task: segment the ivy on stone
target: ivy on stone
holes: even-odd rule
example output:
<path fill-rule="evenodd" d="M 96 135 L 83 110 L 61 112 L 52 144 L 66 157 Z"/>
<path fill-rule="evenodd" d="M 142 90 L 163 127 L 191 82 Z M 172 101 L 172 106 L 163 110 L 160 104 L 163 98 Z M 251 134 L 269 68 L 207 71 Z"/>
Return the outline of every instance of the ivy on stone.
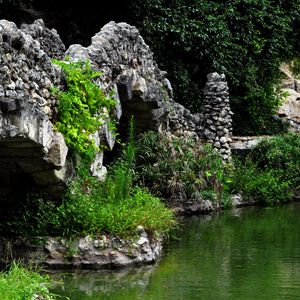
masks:
<path fill-rule="evenodd" d="M 115 100 L 107 97 L 104 93 L 94 81 L 95 78 L 101 76 L 101 72 L 96 72 L 92 70 L 90 61 L 86 61 L 70 62 L 69 60 L 63 61 L 54 60 L 53 62 L 61 67 L 65 74 L 66 80 L 66 90 L 62 91 L 55 89 L 55 92 L 58 97 L 59 102 L 58 109 L 58 119 L 54 127 L 64 135 L 67 145 L 82 157 L 86 159 L 92 160 L 99 148 L 95 143 L 93 135 L 104 123 L 108 123 L 112 125 L 109 112 L 116 104 Z"/>

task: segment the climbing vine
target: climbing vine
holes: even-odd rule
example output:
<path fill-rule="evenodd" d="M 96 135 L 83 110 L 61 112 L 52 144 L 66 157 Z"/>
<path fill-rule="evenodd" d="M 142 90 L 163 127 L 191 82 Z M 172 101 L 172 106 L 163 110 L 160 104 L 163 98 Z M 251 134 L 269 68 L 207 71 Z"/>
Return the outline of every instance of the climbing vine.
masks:
<path fill-rule="evenodd" d="M 66 90 L 62 91 L 58 89 L 53 90 L 59 99 L 58 114 L 58 120 L 55 125 L 55 128 L 64 135 L 67 145 L 82 157 L 91 160 L 99 149 L 92 136 L 104 123 L 108 123 L 111 130 L 114 129 L 114 124 L 111 120 L 109 111 L 115 106 L 115 100 L 111 97 L 107 97 L 104 93 L 94 81 L 95 78 L 99 77 L 102 73 L 93 71 L 89 61 L 70 62 L 69 60 L 63 61 L 54 60 L 54 63 L 61 67 L 65 74 L 67 83 Z"/>

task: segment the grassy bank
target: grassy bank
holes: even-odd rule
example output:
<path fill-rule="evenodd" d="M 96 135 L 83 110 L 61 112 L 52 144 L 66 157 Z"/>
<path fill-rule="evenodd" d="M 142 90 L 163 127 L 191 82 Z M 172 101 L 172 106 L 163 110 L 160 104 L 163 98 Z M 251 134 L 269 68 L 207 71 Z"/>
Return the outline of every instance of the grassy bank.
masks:
<path fill-rule="evenodd" d="M 48 288 L 50 285 L 50 281 L 48 276 L 39 274 L 33 270 L 21 266 L 16 263 L 13 263 L 8 271 L 0 273 L 0 290 L 1 300 L 26 300 L 41 299 L 45 300 L 56 299 L 55 295 L 49 292 Z"/>

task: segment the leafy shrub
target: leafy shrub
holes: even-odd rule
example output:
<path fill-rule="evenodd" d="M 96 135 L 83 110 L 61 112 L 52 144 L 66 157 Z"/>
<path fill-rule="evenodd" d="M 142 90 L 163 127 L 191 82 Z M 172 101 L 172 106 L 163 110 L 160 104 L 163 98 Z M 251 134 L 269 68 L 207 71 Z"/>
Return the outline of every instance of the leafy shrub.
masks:
<path fill-rule="evenodd" d="M 235 129 L 235 134 L 254 135 L 268 135 L 279 134 L 288 131 L 288 123 L 281 119 L 277 115 L 277 108 L 281 105 L 285 95 L 278 90 L 275 90 L 272 84 L 267 84 L 263 87 L 253 87 L 245 97 L 233 97 L 231 103 L 232 108 L 235 109 L 236 105 L 238 106 L 242 98 L 244 109 L 239 111 L 235 118 L 233 126 Z"/>
<path fill-rule="evenodd" d="M 291 180 L 283 180 L 283 172 L 276 171 L 272 170 L 266 170 L 262 171 L 257 169 L 257 168 L 254 164 L 248 163 L 244 166 L 241 166 L 237 171 L 234 180 L 234 185 L 238 191 L 242 191 L 245 198 L 255 200 L 260 202 L 265 205 L 270 206 L 290 201 L 293 196 L 291 189 Z"/>
<path fill-rule="evenodd" d="M 299 176 L 300 156 L 300 138 L 299 134 L 295 133 L 288 133 L 290 134 L 276 136 L 269 139 L 266 139 L 261 142 L 253 149 L 249 155 L 250 159 L 257 162 L 257 166 L 261 169 L 265 169 L 270 168 L 280 170 L 284 170 L 287 177 L 293 177 L 298 180 L 300 180 Z"/>
<path fill-rule="evenodd" d="M 275 205 L 281 203 L 290 201 L 293 197 L 300 189 L 300 137 L 298 134 L 290 133 L 291 134 L 281 135 L 270 139 L 266 139 L 259 143 L 247 156 L 243 162 L 236 163 L 236 170 L 233 182 L 233 186 L 237 191 L 241 190 L 246 198 L 250 198 L 258 200 L 262 203 L 268 205 Z"/>
<path fill-rule="evenodd" d="M 63 91 L 55 90 L 59 100 L 58 113 L 58 120 L 54 127 L 63 134 L 68 146 L 80 155 L 90 159 L 94 157 L 97 150 L 99 150 L 94 141 L 91 135 L 95 133 L 103 123 L 107 123 L 111 125 L 111 129 L 115 128 L 110 120 L 109 111 L 115 106 L 115 102 L 112 98 L 107 98 L 102 90 L 92 81 L 102 73 L 92 71 L 90 61 L 83 61 L 75 62 L 54 60 L 54 63 L 60 66 L 63 70 L 66 76 L 67 86 L 67 90 Z"/>
<path fill-rule="evenodd" d="M 207 145 L 204 148 L 200 143 L 195 141 L 191 138 L 178 137 L 163 135 L 153 132 L 147 132 L 138 140 L 137 153 L 137 164 L 136 168 L 137 178 L 141 184 L 149 188 L 151 192 L 163 198 L 167 201 L 180 201 L 208 199 L 222 202 L 228 193 L 229 189 L 230 180 L 229 176 L 226 172 L 226 167 L 223 163 L 219 154 Z"/>
<path fill-rule="evenodd" d="M 11 266 L 8 272 L 4 272 L 0 273 L 0 294 L 2 300 L 22 300 L 43 299 L 47 300 L 56 299 L 55 295 L 51 294 L 48 289 L 50 282 L 49 278 L 45 275 L 41 275 L 34 271 L 28 268 L 25 268 L 14 262 Z"/>

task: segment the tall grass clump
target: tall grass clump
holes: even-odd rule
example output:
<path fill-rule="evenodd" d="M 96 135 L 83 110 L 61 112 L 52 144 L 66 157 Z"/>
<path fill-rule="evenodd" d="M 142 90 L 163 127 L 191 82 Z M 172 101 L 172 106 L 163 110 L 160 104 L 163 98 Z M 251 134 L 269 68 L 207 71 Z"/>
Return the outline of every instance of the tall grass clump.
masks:
<path fill-rule="evenodd" d="M 244 159 L 236 162 L 236 169 L 233 181 L 233 188 L 237 191 L 242 191 L 245 198 L 258 200 L 265 205 L 276 205 L 282 203 L 291 201 L 295 195 L 300 192 L 300 138 L 299 134 L 293 133 L 276 136 L 262 141 L 254 148 L 250 152 Z"/>
<path fill-rule="evenodd" d="M 87 174 L 83 175 L 72 183 L 66 195 L 62 204 L 58 209 L 58 216 L 57 223 L 59 228 L 63 224 L 63 234 L 68 236 L 73 235 L 108 233 L 122 236 L 128 236 L 134 234 L 137 226 L 142 225 L 150 233 L 166 234 L 175 224 L 175 222 L 172 210 L 166 208 L 159 198 L 153 196 L 146 189 L 138 187 L 133 184 L 134 170 L 133 172 L 136 149 L 133 131 L 133 125 L 131 125 L 129 141 L 125 147 L 121 156 L 110 168 L 107 176 L 104 182 L 100 183 L 94 178 Z M 78 173 L 85 174 L 82 171 Z"/>
<path fill-rule="evenodd" d="M 56 299 L 55 295 L 49 292 L 50 282 L 48 276 L 40 274 L 28 268 L 25 268 L 18 264 L 13 262 L 9 270 L 5 272 L 0 273 L 0 296 L 1 300 L 22 300 L 43 299 L 45 300 Z"/>
<path fill-rule="evenodd" d="M 138 141 L 137 152 L 137 165 L 136 169 L 138 182 L 147 187 L 154 194 L 165 199 L 168 202 L 173 202 L 198 201 L 204 199 L 208 199 L 223 205 L 228 205 L 230 179 L 228 166 L 222 162 L 221 158 L 218 152 L 214 151 L 210 145 L 203 145 L 198 141 L 192 138 L 176 137 L 172 135 L 155 133 L 157 132 L 146 132 Z"/>

